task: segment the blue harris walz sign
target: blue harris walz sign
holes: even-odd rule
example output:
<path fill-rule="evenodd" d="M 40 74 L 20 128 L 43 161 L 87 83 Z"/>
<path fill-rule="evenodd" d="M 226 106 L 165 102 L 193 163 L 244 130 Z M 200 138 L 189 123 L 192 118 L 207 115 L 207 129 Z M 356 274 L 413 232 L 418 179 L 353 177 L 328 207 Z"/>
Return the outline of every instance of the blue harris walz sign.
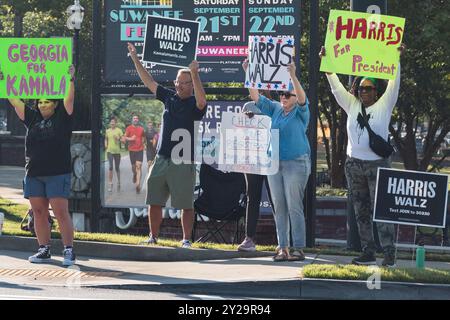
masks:
<path fill-rule="evenodd" d="M 143 55 L 143 60 L 147 62 L 151 62 L 162 65 L 177 67 L 188 67 L 191 62 L 196 59 L 199 31 L 199 22 L 187 20 L 159 17 L 147 15 L 146 31 Z"/>
<path fill-rule="evenodd" d="M 383 168 L 379 168 L 378 171 L 374 211 L 374 221 L 420 226 L 438 227 L 443 228 L 445 224 L 447 204 L 447 193 L 448 175 L 403 170 L 399 170 Z"/>

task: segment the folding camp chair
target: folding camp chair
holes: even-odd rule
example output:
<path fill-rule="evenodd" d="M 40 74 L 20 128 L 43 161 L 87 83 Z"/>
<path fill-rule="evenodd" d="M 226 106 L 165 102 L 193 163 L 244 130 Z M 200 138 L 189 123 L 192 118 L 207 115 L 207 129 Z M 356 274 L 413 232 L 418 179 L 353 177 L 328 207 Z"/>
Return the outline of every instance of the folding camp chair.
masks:
<path fill-rule="evenodd" d="M 217 242 L 229 243 L 223 234 L 224 228 L 228 225 L 234 223 L 234 235 L 232 241 L 233 244 L 239 242 L 243 232 L 240 232 L 240 228 L 239 221 L 245 216 L 246 204 L 246 188 L 244 175 L 240 173 L 225 173 L 214 168 L 206 164 L 202 164 L 200 168 L 199 180 L 200 182 L 196 189 L 198 192 L 198 198 L 194 201 L 195 219 L 193 233 L 193 241 L 200 242 L 205 242 L 214 238 Z M 208 232 L 196 240 L 195 239 L 195 234 L 198 226 L 197 225 L 198 220 L 205 222 Z M 204 217 L 208 217 L 210 222 L 206 222 Z"/>

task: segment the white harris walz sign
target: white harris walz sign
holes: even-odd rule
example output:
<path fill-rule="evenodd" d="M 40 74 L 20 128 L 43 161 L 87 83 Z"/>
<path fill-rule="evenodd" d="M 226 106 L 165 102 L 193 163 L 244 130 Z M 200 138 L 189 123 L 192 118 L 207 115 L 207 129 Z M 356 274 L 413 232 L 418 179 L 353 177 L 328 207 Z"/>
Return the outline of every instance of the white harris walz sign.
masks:
<path fill-rule="evenodd" d="M 377 183 L 375 196 L 374 215 L 373 221 L 420 226 L 426 226 L 443 228 L 445 225 L 447 206 L 448 189 L 448 175 L 405 170 L 400 170 L 385 168 L 378 168 Z"/>
<path fill-rule="evenodd" d="M 232 172 L 236 172 L 265 175 L 272 175 L 278 172 L 279 166 L 279 139 L 278 130 L 271 130 L 271 121 L 270 117 L 263 115 L 256 115 L 251 118 L 241 113 L 223 112 L 220 129 L 220 135 L 219 170 Z"/>
<path fill-rule="evenodd" d="M 249 65 L 246 71 L 246 76 L 245 87 L 249 88 L 265 90 L 272 90 L 289 91 L 290 76 L 286 66 L 293 62 L 294 48 L 294 38 L 285 36 L 276 37 L 268 36 L 249 36 Z"/>
<path fill-rule="evenodd" d="M 199 35 L 199 22 L 180 19 L 166 18 L 148 15 L 147 17 L 143 56 L 144 61 L 168 66 L 179 67 L 188 67 L 193 60 L 196 60 Z"/>

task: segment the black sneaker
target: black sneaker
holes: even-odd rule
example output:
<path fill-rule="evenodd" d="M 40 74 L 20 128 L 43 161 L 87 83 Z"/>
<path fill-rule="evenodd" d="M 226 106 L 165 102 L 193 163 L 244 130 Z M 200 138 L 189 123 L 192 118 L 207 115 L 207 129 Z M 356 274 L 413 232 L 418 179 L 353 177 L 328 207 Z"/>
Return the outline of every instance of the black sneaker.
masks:
<path fill-rule="evenodd" d="M 389 268 L 395 268 L 396 266 L 395 259 L 394 255 L 387 254 L 389 255 L 385 255 L 383 260 L 382 262 L 382 266 Z"/>
<path fill-rule="evenodd" d="M 444 239 L 442 239 L 442 243 L 441 245 L 445 247 L 449 247 L 450 245 L 449 239 L 442 238 Z"/>
<path fill-rule="evenodd" d="M 76 262 L 76 256 L 73 251 L 73 248 L 71 247 L 67 248 L 66 247 L 63 251 L 63 260 L 62 265 L 65 266 L 71 266 L 75 264 Z"/>
<path fill-rule="evenodd" d="M 29 257 L 28 260 L 31 263 L 43 263 L 49 261 L 51 258 L 50 250 L 50 246 L 40 246 L 37 253 Z"/>
<path fill-rule="evenodd" d="M 395 255 L 396 251 L 394 246 L 388 246 L 383 249 L 384 254 L 384 258 L 382 262 L 382 266 L 387 267 L 393 268 L 396 267 Z"/>
<path fill-rule="evenodd" d="M 374 254 L 367 253 L 363 253 L 362 255 L 352 260 L 352 264 L 359 265 L 376 265 L 376 259 Z"/>

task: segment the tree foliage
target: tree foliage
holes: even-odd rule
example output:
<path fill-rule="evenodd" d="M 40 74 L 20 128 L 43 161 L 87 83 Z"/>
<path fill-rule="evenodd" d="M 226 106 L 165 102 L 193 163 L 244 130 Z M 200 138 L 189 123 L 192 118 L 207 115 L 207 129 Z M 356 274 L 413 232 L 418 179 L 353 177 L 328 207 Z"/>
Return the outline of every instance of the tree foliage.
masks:
<path fill-rule="evenodd" d="M 66 27 L 66 21 L 68 17 L 65 13 L 66 8 L 73 4 L 73 0 L 48 0 L 44 1 L 38 0 L 3 0 L 0 9 L 0 37 L 11 37 L 15 36 L 32 37 L 73 37 L 74 33 Z M 79 62 L 75 85 L 76 89 L 76 95 L 74 115 L 75 115 L 75 130 L 90 130 L 90 113 L 92 78 L 91 74 L 92 70 L 91 65 L 92 53 L 92 0 L 82 0 L 81 4 L 85 9 L 85 18 L 80 32 L 79 45 Z"/>
<path fill-rule="evenodd" d="M 405 54 L 401 59 L 402 69 L 400 94 L 391 120 L 390 131 L 406 169 L 426 171 L 435 162 L 433 158 L 450 130 L 450 100 L 449 42 L 450 30 L 448 24 L 450 13 L 450 2 L 443 0 L 426 0 L 418 2 L 403 0 L 397 1 L 388 1 L 388 15 L 404 17 L 406 21 L 404 40 L 408 48 Z M 330 131 L 330 138 L 325 138 L 323 142 L 326 150 L 326 154 L 332 185 L 336 187 L 342 187 L 344 180 L 344 167 L 347 138 L 345 125 L 346 121 L 346 115 L 338 105 L 331 93 L 325 75 L 321 74 L 319 84 L 319 129 L 324 130 L 327 125 Z M 349 10 L 350 1 L 340 0 L 320 0 L 320 41 L 324 44 L 325 29 L 330 9 Z M 425 138 L 424 151 L 420 154 L 416 149 L 416 138 L 420 125 L 424 125 Z M 315 0 L 306 0 L 305 7 L 303 35 L 309 32 L 309 2 Z M 309 49 L 309 37 L 303 37 L 302 42 L 303 54 Z M 305 70 L 308 65 L 308 55 L 302 55 L 302 65 Z M 347 84 L 348 76 L 340 76 L 342 83 Z"/>
<path fill-rule="evenodd" d="M 392 119 L 390 130 L 396 145 L 407 169 L 427 170 L 444 138 L 450 130 L 450 100 L 449 44 L 450 29 L 448 25 L 450 10 L 450 2 L 446 0 L 427 0 L 419 1 L 398 0 L 388 2 L 388 14 L 406 18 L 404 41 L 409 49 L 402 58 L 402 76 L 400 94 Z M 73 36 L 73 32 L 66 28 L 66 8 L 72 4 L 73 0 L 2 0 L 0 7 L 0 37 L 17 35 L 19 27 L 22 36 L 30 37 Z M 346 115 L 338 105 L 331 93 L 325 76 L 321 74 L 319 84 L 319 127 L 324 130 L 327 125 L 330 131 L 330 138 L 323 141 L 326 151 L 332 186 L 340 187 L 344 182 L 344 170 L 345 152 L 347 140 L 345 127 Z M 81 4 L 85 9 L 85 17 L 80 35 L 80 55 L 76 85 L 76 129 L 90 129 L 90 116 L 92 77 L 92 55 L 103 52 L 92 52 L 92 0 L 82 0 Z M 301 68 L 300 79 L 307 89 L 309 41 L 309 5 L 311 0 L 303 0 L 302 33 L 300 59 Z M 320 0 L 320 42 L 324 43 L 325 29 L 330 9 L 349 10 L 350 0 Z M 420 124 L 424 124 L 425 140 L 423 155 L 416 151 L 416 138 Z M 243 97 L 223 96 L 212 96 L 212 98 L 239 99 Z M 346 83 L 348 78 L 341 75 L 341 82 Z M 222 86 L 221 82 L 210 86 Z"/>
<path fill-rule="evenodd" d="M 391 125 L 390 129 L 403 160 L 406 169 L 426 171 L 444 139 L 450 131 L 450 72 L 449 68 L 450 30 L 448 23 L 450 16 L 450 2 L 443 0 L 431 0 L 416 2 L 402 0 L 389 3 L 391 15 L 406 17 L 404 41 L 408 49 L 402 60 L 402 78 L 400 94 Z M 418 138 L 418 128 L 421 123 L 424 123 L 425 140 L 423 154 L 418 154 L 416 147 L 416 138 Z"/>
<path fill-rule="evenodd" d="M 131 124 L 132 117 L 136 115 L 139 116 L 140 124 L 145 128 L 148 121 L 152 121 L 155 128 L 161 121 L 161 117 L 163 110 L 163 104 L 158 100 L 145 97 L 130 97 L 108 96 L 102 97 L 102 105 L 103 111 L 102 120 L 103 128 L 102 133 L 108 127 L 110 119 L 114 116 L 117 120 L 117 126 L 124 131 L 127 126 Z"/>

